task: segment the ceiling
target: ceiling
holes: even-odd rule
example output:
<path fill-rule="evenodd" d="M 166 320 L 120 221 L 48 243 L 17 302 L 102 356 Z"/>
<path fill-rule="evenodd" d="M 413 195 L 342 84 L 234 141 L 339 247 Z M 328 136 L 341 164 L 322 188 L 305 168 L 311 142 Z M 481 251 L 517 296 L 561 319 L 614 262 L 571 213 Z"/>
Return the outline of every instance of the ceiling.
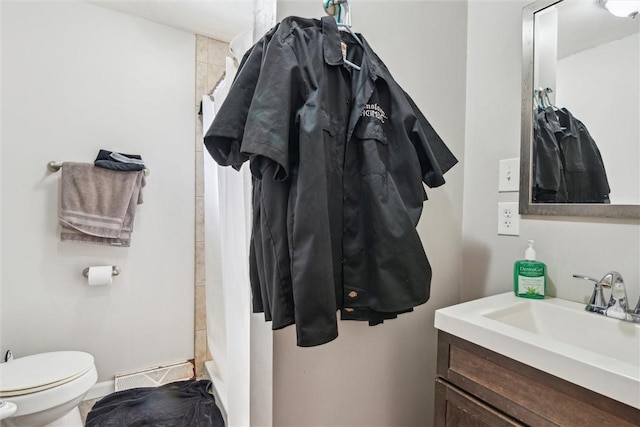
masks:
<path fill-rule="evenodd" d="M 640 19 L 636 19 L 615 17 L 598 4 L 596 0 L 564 1 L 555 5 L 558 11 L 558 59 L 607 43 L 627 37 L 640 31 Z"/>
<path fill-rule="evenodd" d="M 169 26 L 222 41 L 229 42 L 236 36 L 253 28 L 254 0 L 84 0 L 93 4 Z M 583 0 L 581 1 L 565 1 L 555 5 L 559 10 L 558 58 L 562 58 L 577 52 L 639 32 L 640 19 L 616 18 L 598 5 L 596 0 Z"/>
<path fill-rule="evenodd" d="M 85 0 L 90 3 L 113 10 L 145 19 L 161 24 L 226 42 L 230 42 L 236 35 L 253 29 L 253 0 L 150 0 Z"/>

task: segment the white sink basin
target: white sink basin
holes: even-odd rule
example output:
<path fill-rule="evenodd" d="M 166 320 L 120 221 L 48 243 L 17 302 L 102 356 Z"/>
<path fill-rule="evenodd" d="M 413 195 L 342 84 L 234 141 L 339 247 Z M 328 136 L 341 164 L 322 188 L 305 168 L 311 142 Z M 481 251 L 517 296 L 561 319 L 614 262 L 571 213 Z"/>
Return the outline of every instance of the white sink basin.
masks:
<path fill-rule="evenodd" d="M 640 409 L 640 325 L 611 318 L 584 311 L 584 304 L 553 298 L 538 300 L 518 298 L 511 293 L 504 293 L 437 310 L 435 316 L 435 327 L 439 329 L 576 384 Z"/>

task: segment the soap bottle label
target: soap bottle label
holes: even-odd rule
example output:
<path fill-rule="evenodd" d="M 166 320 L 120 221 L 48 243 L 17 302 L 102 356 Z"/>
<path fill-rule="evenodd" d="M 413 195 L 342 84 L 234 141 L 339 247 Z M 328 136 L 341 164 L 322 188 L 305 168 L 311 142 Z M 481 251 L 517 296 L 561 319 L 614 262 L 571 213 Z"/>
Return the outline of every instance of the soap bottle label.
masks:
<path fill-rule="evenodd" d="M 521 265 L 518 266 L 518 287 L 517 291 L 518 295 L 544 296 L 544 284 L 545 280 L 544 267 L 537 265 Z"/>

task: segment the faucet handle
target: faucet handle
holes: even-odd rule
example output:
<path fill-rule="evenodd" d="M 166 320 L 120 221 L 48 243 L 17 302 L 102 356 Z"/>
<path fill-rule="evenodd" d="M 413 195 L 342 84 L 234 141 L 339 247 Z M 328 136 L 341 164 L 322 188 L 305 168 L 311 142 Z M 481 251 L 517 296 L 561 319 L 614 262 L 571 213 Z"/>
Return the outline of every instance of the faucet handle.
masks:
<path fill-rule="evenodd" d="M 576 278 L 587 280 L 594 282 L 597 286 L 598 282 L 604 288 L 610 288 L 611 286 L 610 284 L 606 283 L 600 283 L 601 281 L 592 277 L 584 275 L 577 274 L 573 274 L 573 277 Z"/>
<path fill-rule="evenodd" d="M 603 292 L 602 288 L 611 286 L 601 281 L 585 275 L 574 274 L 573 277 L 576 278 L 587 280 L 594 282 L 594 287 L 593 292 L 585 309 L 588 311 L 604 314 L 607 307 L 607 304 Z"/>

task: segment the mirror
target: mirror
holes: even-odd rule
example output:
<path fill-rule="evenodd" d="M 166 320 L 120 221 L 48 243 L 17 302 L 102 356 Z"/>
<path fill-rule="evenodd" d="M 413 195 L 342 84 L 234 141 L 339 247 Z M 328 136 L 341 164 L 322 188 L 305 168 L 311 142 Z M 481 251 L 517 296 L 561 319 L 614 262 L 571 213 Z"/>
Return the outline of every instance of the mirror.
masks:
<path fill-rule="evenodd" d="M 601 0 L 540 0 L 525 7 L 523 11 L 523 62 L 520 197 L 520 214 L 547 215 L 640 218 L 640 19 L 615 17 L 600 5 Z"/>

